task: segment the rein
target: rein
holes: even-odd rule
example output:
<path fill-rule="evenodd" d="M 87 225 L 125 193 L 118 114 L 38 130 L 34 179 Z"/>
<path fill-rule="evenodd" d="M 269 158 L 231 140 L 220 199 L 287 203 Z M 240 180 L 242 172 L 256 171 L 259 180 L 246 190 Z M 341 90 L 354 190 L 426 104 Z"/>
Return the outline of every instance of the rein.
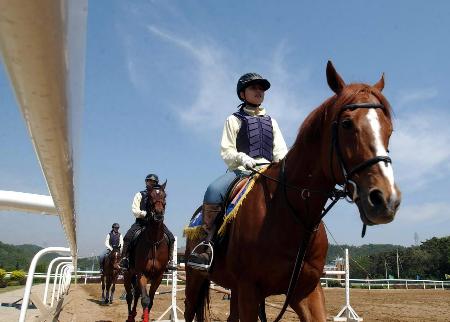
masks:
<path fill-rule="evenodd" d="M 377 156 L 362 162 L 349 171 L 347 170 L 339 144 L 338 135 L 339 121 L 342 113 L 346 110 L 354 110 L 360 108 L 384 108 L 382 104 L 364 103 L 359 104 L 353 104 L 345 105 L 339 112 L 335 120 L 332 124 L 332 136 L 330 152 L 330 166 L 331 172 L 334 182 L 337 182 L 333 169 L 333 158 L 335 150 L 344 179 L 344 184 L 340 185 L 341 189 L 334 188 L 330 191 L 311 190 L 307 188 L 303 188 L 287 184 L 286 181 L 286 170 L 285 168 L 286 158 L 282 158 L 279 179 L 274 178 L 254 169 L 250 169 L 251 173 L 256 173 L 265 178 L 278 183 L 282 186 L 284 197 L 292 215 L 297 223 L 302 224 L 294 207 L 287 196 L 287 188 L 294 190 L 300 193 L 302 199 L 305 200 L 307 216 L 309 213 L 309 207 L 308 200 L 311 196 L 311 193 L 321 193 L 331 199 L 331 203 L 322 211 L 318 219 L 313 225 L 305 229 L 306 233 L 305 237 L 300 244 L 289 283 L 284 304 L 280 312 L 273 322 L 279 322 L 284 314 L 295 289 L 303 266 L 306 254 L 310 246 L 312 237 L 317 230 L 320 223 L 325 216 L 340 199 L 345 199 L 348 194 L 348 184 L 354 185 L 355 189 L 359 189 L 357 185 L 351 178 L 354 174 L 379 162 L 392 163 L 391 157 L 385 156 Z M 364 237 L 367 225 L 363 225 L 362 237 Z"/>

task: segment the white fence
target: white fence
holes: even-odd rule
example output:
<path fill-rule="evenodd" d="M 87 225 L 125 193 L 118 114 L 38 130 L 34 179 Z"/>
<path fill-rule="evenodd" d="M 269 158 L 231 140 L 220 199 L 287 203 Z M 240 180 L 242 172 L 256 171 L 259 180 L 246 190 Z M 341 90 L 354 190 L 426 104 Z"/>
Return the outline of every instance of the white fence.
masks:
<path fill-rule="evenodd" d="M 350 287 L 364 288 L 371 289 L 450 289 L 450 281 L 428 280 L 399 279 L 398 279 L 349 279 L 350 283 Z M 336 278 L 324 277 L 326 278 L 321 278 L 322 286 L 329 287 L 330 281 L 337 282 L 343 285 L 346 279 L 342 278 Z M 331 284 L 334 285 L 335 283 Z"/>

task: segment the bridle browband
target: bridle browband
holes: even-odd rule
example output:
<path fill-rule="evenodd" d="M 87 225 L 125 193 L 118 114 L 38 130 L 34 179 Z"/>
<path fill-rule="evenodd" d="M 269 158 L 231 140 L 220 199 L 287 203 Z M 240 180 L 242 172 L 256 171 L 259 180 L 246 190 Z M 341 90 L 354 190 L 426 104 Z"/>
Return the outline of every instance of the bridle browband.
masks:
<path fill-rule="evenodd" d="M 385 162 L 385 164 L 392 163 L 391 157 L 385 156 L 376 156 L 362 162 L 348 171 L 339 144 L 339 124 L 342 113 L 347 110 L 353 111 L 357 109 L 364 108 L 385 109 L 384 105 L 376 103 L 356 103 L 343 106 L 340 110 L 332 124 L 332 134 L 330 152 L 330 169 L 334 182 L 342 188 L 337 190 L 334 186 L 331 191 L 317 191 L 290 185 L 286 183 L 286 168 L 285 170 L 286 157 L 281 160 L 281 166 L 279 179 L 273 178 L 253 169 L 251 171 L 271 180 L 277 182 L 282 186 L 283 194 L 289 209 L 296 222 L 300 223 L 300 220 L 295 209 L 289 199 L 287 193 L 287 188 L 300 192 L 301 197 L 305 202 L 307 212 L 309 212 L 308 200 L 312 193 L 320 193 L 326 195 L 332 202 L 324 209 L 316 222 L 311 226 L 305 228 L 306 234 L 299 247 L 290 280 L 284 304 L 280 312 L 273 322 L 280 321 L 286 310 L 295 288 L 303 266 L 306 253 L 309 248 L 312 237 L 317 230 L 323 218 L 340 199 L 344 199 L 348 194 L 348 188 L 349 184 L 353 185 L 355 190 L 359 190 L 357 184 L 351 180 L 352 176 L 357 173 L 380 162 Z M 337 157 L 344 179 L 343 185 L 338 184 L 333 169 L 333 165 L 334 149 L 336 152 Z M 367 225 L 363 224 L 362 238 L 364 237 Z M 353 198 L 349 202 L 354 202 Z"/>

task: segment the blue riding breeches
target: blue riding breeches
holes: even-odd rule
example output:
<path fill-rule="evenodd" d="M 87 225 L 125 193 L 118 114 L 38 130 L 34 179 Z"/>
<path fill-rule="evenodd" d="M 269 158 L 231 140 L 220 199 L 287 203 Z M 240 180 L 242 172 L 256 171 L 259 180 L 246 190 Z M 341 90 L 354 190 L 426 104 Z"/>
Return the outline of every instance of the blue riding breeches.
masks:
<path fill-rule="evenodd" d="M 226 194 L 231 184 L 237 176 L 242 177 L 247 176 L 251 173 L 249 171 L 233 170 L 235 171 L 230 171 L 219 177 L 210 184 L 205 192 L 204 197 L 203 203 L 210 204 L 221 204 L 225 202 Z"/>

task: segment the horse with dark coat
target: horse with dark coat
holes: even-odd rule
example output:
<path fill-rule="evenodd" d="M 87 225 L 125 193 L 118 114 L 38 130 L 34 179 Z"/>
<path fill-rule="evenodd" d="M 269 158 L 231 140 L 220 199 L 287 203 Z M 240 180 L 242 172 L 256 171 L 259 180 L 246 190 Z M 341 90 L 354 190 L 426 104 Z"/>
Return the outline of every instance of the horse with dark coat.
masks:
<path fill-rule="evenodd" d="M 128 306 L 128 317 L 127 322 L 131 322 L 135 321 L 137 303 L 139 296 L 143 296 L 141 302 L 143 309 L 143 322 L 149 322 L 149 313 L 153 305 L 153 301 L 155 293 L 161 282 L 169 260 L 169 247 L 167 238 L 164 235 L 164 224 L 163 224 L 166 202 L 165 184 L 154 186 L 149 192 L 147 204 L 146 226 L 143 232 L 139 236 L 130 258 L 133 257 L 132 261 L 134 264 L 124 275 L 124 284 L 126 292 L 126 298 Z M 147 282 L 151 284 L 150 288 L 147 293 Z M 130 307 L 134 297 L 133 309 Z"/>

